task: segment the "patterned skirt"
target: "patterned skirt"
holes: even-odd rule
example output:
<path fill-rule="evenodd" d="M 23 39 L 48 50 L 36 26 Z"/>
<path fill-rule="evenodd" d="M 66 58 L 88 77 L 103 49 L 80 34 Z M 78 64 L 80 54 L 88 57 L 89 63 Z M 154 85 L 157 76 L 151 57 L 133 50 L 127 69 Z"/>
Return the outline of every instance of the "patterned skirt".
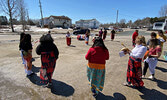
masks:
<path fill-rule="evenodd" d="M 40 79 L 44 82 L 49 82 L 47 81 L 51 82 L 52 75 L 54 71 L 56 63 L 56 59 L 54 53 L 55 52 L 42 52 L 41 55 L 41 63 L 42 63 L 40 71 Z"/>
<path fill-rule="evenodd" d="M 144 85 L 144 81 L 143 83 L 141 76 L 142 76 L 142 64 L 141 63 L 142 59 L 136 59 L 132 57 L 129 57 L 128 67 L 127 72 L 127 81 L 130 85 L 132 82 L 132 85 L 137 87 L 141 87 Z"/>
<path fill-rule="evenodd" d="M 91 68 L 87 66 L 87 74 L 88 80 L 90 84 L 90 87 L 96 89 L 98 91 L 102 91 L 103 89 L 105 77 L 105 69 L 97 69 Z"/>

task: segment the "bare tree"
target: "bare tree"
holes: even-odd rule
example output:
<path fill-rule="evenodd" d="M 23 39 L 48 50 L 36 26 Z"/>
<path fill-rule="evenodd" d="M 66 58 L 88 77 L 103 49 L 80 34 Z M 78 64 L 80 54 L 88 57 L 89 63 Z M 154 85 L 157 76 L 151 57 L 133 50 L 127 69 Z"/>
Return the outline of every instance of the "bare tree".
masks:
<path fill-rule="evenodd" d="M 16 0 L 1 0 L 0 4 L 2 11 L 8 15 L 9 17 L 10 25 L 12 29 L 12 32 L 14 32 L 13 22 L 13 18 L 14 14 L 16 14 L 17 9 L 16 4 Z"/>
<path fill-rule="evenodd" d="M 121 19 L 120 22 L 121 24 L 126 23 L 126 20 L 125 19 Z"/>
<path fill-rule="evenodd" d="M 125 28 L 126 26 L 125 22 L 126 24 L 126 20 L 125 19 L 121 19 L 119 24 L 121 25 L 118 25 L 122 28 Z"/>
<path fill-rule="evenodd" d="M 131 27 L 133 23 L 132 20 L 129 20 L 127 24 L 130 28 Z"/>
<path fill-rule="evenodd" d="M 163 6 L 162 6 L 159 12 L 160 16 L 161 17 L 165 17 L 166 19 L 167 15 L 167 4 Z"/>
<path fill-rule="evenodd" d="M 25 32 L 26 26 L 26 16 L 27 18 L 26 13 L 27 13 L 26 10 L 24 0 L 17 0 L 18 11 L 19 13 L 20 21 L 22 25 L 23 32 Z"/>

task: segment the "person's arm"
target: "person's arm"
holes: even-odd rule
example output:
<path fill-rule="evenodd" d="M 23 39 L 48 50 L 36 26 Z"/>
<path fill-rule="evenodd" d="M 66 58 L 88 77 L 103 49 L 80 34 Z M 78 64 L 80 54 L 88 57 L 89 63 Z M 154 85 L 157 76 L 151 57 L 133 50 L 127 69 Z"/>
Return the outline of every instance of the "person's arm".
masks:
<path fill-rule="evenodd" d="M 147 50 L 147 48 L 145 47 L 140 48 L 138 49 L 136 54 L 131 53 L 131 57 L 132 56 L 136 58 L 143 58 L 144 55 Z"/>
<path fill-rule="evenodd" d="M 106 50 L 106 60 L 110 59 L 109 58 L 109 52 L 110 51 Z"/>
<path fill-rule="evenodd" d="M 59 55 L 59 51 L 56 45 L 54 47 L 55 57 L 57 61 Z"/>
<path fill-rule="evenodd" d="M 91 50 L 92 52 L 91 48 L 90 48 L 85 56 L 85 59 L 88 60 L 90 59 L 91 55 Z"/>
<path fill-rule="evenodd" d="M 150 55 L 148 56 L 159 58 L 161 55 L 161 47 L 158 46 L 156 49 L 156 55 Z"/>
<path fill-rule="evenodd" d="M 41 53 L 41 44 L 39 44 L 36 49 L 36 52 L 39 56 Z"/>

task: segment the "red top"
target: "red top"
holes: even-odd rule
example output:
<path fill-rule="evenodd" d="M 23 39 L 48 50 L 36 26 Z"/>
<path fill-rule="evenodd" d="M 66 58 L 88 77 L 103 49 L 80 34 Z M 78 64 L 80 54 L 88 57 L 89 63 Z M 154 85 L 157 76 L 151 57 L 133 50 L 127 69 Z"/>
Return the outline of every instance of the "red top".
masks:
<path fill-rule="evenodd" d="M 132 38 L 133 44 L 135 42 L 136 38 L 138 35 L 137 31 L 136 33 L 135 31 L 132 36 Z"/>
<path fill-rule="evenodd" d="M 104 61 L 109 59 L 109 53 L 107 49 L 103 49 L 102 47 L 92 47 L 94 48 L 91 47 L 88 51 L 85 57 L 89 62 L 90 63 L 103 64 L 107 63 Z"/>
<path fill-rule="evenodd" d="M 153 48 L 149 49 L 149 55 L 155 55 L 159 52 L 161 52 L 161 47 L 155 47 L 157 48 Z"/>

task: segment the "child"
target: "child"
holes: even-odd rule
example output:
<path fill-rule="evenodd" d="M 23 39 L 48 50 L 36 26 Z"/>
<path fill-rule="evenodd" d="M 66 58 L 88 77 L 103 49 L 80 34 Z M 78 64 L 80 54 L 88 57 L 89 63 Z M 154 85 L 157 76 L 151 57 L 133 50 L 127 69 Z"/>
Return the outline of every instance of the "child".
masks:
<path fill-rule="evenodd" d="M 99 91 L 102 91 L 103 90 L 105 75 L 105 63 L 106 63 L 105 61 L 109 59 L 109 54 L 108 50 L 104 44 L 102 38 L 100 37 L 96 37 L 98 38 L 95 38 L 93 46 L 89 49 L 85 57 L 88 62 L 87 69 L 87 73 L 88 81 L 90 82 L 91 90 L 93 94 L 94 98 L 95 97 L 98 95 Z"/>
<path fill-rule="evenodd" d="M 39 55 L 41 55 L 41 63 L 40 78 L 42 83 L 44 87 L 51 87 L 52 85 L 52 76 L 55 68 L 56 62 L 56 61 L 58 58 L 59 52 L 56 46 L 53 42 L 54 41 L 51 36 L 50 34 L 46 34 L 48 35 L 43 35 L 40 39 L 40 43 L 37 47 L 36 49 L 36 53 Z"/>
<path fill-rule="evenodd" d="M 23 57 L 25 62 L 24 61 L 25 71 L 27 73 L 27 77 L 28 77 L 34 74 L 31 70 L 32 68 L 32 59 L 31 61 L 32 57 L 32 51 L 33 47 L 32 49 L 31 39 L 31 35 L 29 34 L 25 34 L 24 36 L 24 40 L 23 38 L 20 44 L 20 47 L 22 50 Z"/>
<path fill-rule="evenodd" d="M 89 42 L 89 40 L 90 32 L 87 30 L 85 34 L 85 42 L 87 46 Z"/>
<path fill-rule="evenodd" d="M 71 44 L 71 39 L 69 31 L 68 31 L 66 35 L 66 40 L 67 46 L 70 46 Z"/>
<path fill-rule="evenodd" d="M 151 39 L 150 41 L 149 48 L 149 52 L 148 56 L 144 61 L 144 65 L 143 76 L 142 77 L 144 78 L 147 71 L 148 66 L 150 71 L 151 76 L 148 78 L 153 79 L 154 79 L 155 69 L 155 68 L 157 64 L 159 56 L 160 58 L 161 52 L 161 48 L 158 44 L 158 41 L 155 39 Z"/>

